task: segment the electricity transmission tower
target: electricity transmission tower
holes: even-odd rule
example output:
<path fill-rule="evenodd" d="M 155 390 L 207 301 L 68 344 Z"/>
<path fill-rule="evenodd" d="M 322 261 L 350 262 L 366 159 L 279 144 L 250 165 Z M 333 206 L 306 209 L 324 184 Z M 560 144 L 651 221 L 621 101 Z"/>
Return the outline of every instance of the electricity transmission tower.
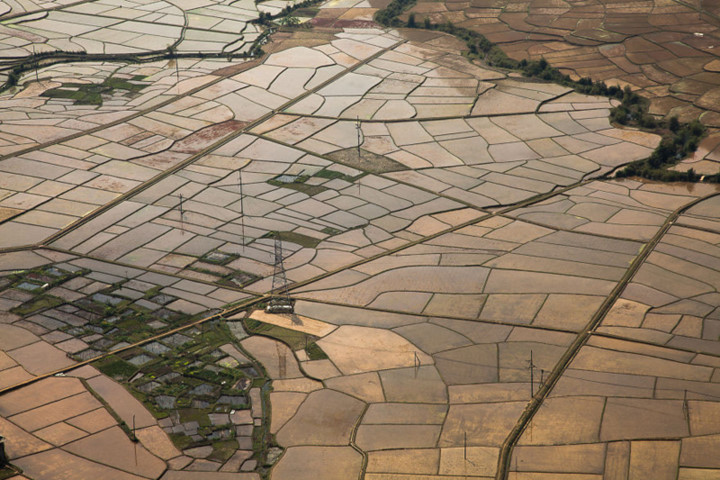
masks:
<path fill-rule="evenodd" d="M 275 237 L 274 250 L 274 270 L 272 286 L 272 291 L 273 295 L 266 308 L 267 313 L 283 313 L 290 314 L 294 313 L 294 302 L 290 297 L 288 291 L 288 284 L 283 259 L 282 241 L 279 233 L 277 231 L 274 236 Z"/>

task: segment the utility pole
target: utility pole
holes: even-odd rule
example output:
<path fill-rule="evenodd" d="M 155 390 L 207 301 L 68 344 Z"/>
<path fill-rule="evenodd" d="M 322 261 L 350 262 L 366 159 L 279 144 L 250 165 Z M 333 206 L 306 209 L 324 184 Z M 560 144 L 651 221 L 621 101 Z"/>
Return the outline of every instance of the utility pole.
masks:
<path fill-rule="evenodd" d="M 530 353 L 529 370 L 530 368 L 531 398 L 533 398 L 534 394 L 534 368 L 535 366 L 533 362 L 533 352 L 531 349 Z"/>
<path fill-rule="evenodd" d="M 358 164 L 361 160 L 361 151 L 360 149 L 362 141 L 362 134 L 361 123 L 358 115 L 356 118 L 357 147 L 357 154 Z M 361 184 L 358 178 L 358 195 L 360 195 L 361 189 Z"/>
<path fill-rule="evenodd" d="M 467 461 L 467 433 L 468 432 L 464 431 L 464 441 L 463 446 L 464 460 Z"/>
<path fill-rule="evenodd" d="M 242 246 L 243 252 L 245 249 L 246 238 L 245 234 L 244 213 L 244 204 L 243 185 L 241 169 L 238 169 L 238 174 L 240 201 L 240 208 L 241 218 L 240 217 L 241 224 L 242 242 Z"/>
<path fill-rule="evenodd" d="M 179 210 L 180 216 L 181 230 L 184 235 L 184 219 L 183 200 L 183 196 L 181 193 L 179 196 Z"/>
<path fill-rule="evenodd" d="M 360 151 L 361 141 L 362 132 L 361 127 L 361 123 L 359 119 L 359 115 L 356 118 L 356 122 L 357 144 L 357 153 L 358 161 L 361 160 L 361 155 Z"/>

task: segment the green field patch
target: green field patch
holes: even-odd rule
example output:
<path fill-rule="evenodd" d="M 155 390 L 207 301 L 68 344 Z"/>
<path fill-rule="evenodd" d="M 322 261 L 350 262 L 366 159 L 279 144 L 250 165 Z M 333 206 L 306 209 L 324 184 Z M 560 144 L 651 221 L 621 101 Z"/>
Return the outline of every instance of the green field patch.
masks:
<path fill-rule="evenodd" d="M 42 294 L 37 296 L 18 306 L 10 309 L 11 312 L 22 316 L 29 315 L 37 312 L 43 310 L 56 307 L 66 302 L 62 299 L 51 295 Z"/>
<path fill-rule="evenodd" d="M 302 332 L 297 331 L 262 322 L 252 319 L 246 319 L 243 323 L 247 332 L 251 334 L 256 334 L 271 337 L 286 343 L 292 350 L 300 350 L 315 339 L 314 338 Z"/>
<path fill-rule="evenodd" d="M 374 153 L 361 149 L 359 156 L 356 148 L 347 148 L 349 149 L 339 150 L 326 155 L 341 164 L 345 165 L 367 172 L 380 174 L 408 170 L 406 166 L 385 156 L 378 155 Z"/>
<path fill-rule="evenodd" d="M 100 84 L 90 83 L 63 83 L 61 87 L 50 89 L 42 93 L 41 96 L 52 98 L 69 99 L 74 100 L 74 104 L 79 105 L 102 105 L 103 101 L 103 95 L 111 95 L 117 90 L 126 92 L 131 96 L 141 91 L 146 86 L 139 84 L 133 83 L 123 79 L 115 78 L 110 77 Z"/>
<path fill-rule="evenodd" d="M 313 342 L 309 343 L 305 350 L 310 360 L 323 360 L 329 358 L 327 355 L 320 347 L 317 343 Z"/>
<path fill-rule="evenodd" d="M 288 345 L 294 351 L 305 349 L 310 360 L 320 360 L 329 358 L 316 342 L 318 337 L 301 332 L 258 321 L 253 319 L 246 319 L 243 324 L 248 333 L 262 335 L 277 339 Z"/>
<path fill-rule="evenodd" d="M 275 238 L 278 234 L 283 242 L 288 242 L 292 243 L 308 248 L 315 248 L 319 244 L 321 240 L 319 239 L 295 232 L 285 231 L 279 232 L 269 232 L 260 238 Z"/>
<path fill-rule="evenodd" d="M 110 356 L 103 359 L 96 364 L 99 370 L 104 374 L 115 379 L 128 379 L 138 371 L 138 368 L 131 364 L 115 356 Z"/>
<path fill-rule="evenodd" d="M 20 473 L 23 471 L 18 468 L 19 469 L 16 469 L 8 465 L 4 467 L 0 468 L 0 480 L 10 479 L 11 478 L 15 477 Z"/>
<path fill-rule="evenodd" d="M 339 179 L 350 182 L 354 182 L 357 177 L 350 176 L 334 170 L 328 169 L 322 169 L 312 176 L 322 178 L 333 180 L 331 179 Z"/>
<path fill-rule="evenodd" d="M 278 176 L 267 181 L 272 186 L 292 189 L 306 194 L 310 196 L 314 196 L 327 190 L 327 188 L 319 185 L 310 185 L 306 183 L 310 177 L 306 175 L 278 175 Z"/>
<path fill-rule="evenodd" d="M 337 235 L 341 233 L 342 233 L 342 231 L 338 229 L 331 227 L 326 227 L 322 229 L 321 232 L 330 235 Z"/>
<path fill-rule="evenodd" d="M 229 440 L 224 440 L 213 442 L 213 451 L 207 458 L 210 460 L 215 460 L 223 463 L 227 461 L 237 451 L 238 445 L 236 440 L 231 439 Z"/>

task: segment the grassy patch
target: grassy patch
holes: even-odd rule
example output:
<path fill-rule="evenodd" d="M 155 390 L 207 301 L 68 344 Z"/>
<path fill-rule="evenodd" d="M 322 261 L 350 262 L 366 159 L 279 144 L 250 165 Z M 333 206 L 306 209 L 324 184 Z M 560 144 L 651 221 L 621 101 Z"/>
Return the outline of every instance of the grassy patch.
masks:
<path fill-rule="evenodd" d="M 215 271 L 200 267 L 196 266 L 188 266 L 190 267 L 186 267 L 186 269 L 192 271 L 216 277 L 220 277 L 224 276 L 216 271 Z"/>
<path fill-rule="evenodd" d="M 408 170 L 408 167 L 398 162 L 387 157 L 383 156 L 361 149 L 361 153 L 358 159 L 357 148 L 349 148 L 330 153 L 328 156 L 339 163 L 361 170 L 377 174 Z"/>
<path fill-rule="evenodd" d="M 306 7 L 302 8 L 299 8 L 294 11 L 294 14 L 299 17 L 315 17 L 319 11 L 319 7 Z"/>
<path fill-rule="evenodd" d="M 207 323 L 202 325 L 203 331 L 197 341 L 207 346 L 205 350 L 209 350 L 224 343 L 228 343 L 232 341 L 231 335 L 223 328 L 218 328 L 218 326 L 212 324 L 216 322 Z"/>
<path fill-rule="evenodd" d="M 237 451 L 238 445 L 237 441 L 231 439 L 227 440 L 217 441 L 212 444 L 213 448 L 213 452 L 207 458 L 210 460 L 215 460 L 223 463 L 226 461 Z"/>
<path fill-rule="evenodd" d="M 163 287 L 159 285 L 158 285 L 145 292 L 144 296 L 142 297 L 145 299 L 149 299 L 158 295 Z"/>
<path fill-rule="evenodd" d="M 253 450 L 256 452 L 262 451 L 265 443 L 266 431 L 264 428 L 256 426 L 253 430 L 252 436 L 253 444 Z"/>
<path fill-rule="evenodd" d="M 128 379 L 138 371 L 137 367 L 115 356 L 111 356 L 101 360 L 97 364 L 97 366 L 102 373 L 112 378 Z"/>
<path fill-rule="evenodd" d="M 183 434 L 172 433 L 169 435 L 174 444 L 179 450 L 183 450 L 189 447 L 194 442 L 190 437 Z"/>
<path fill-rule="evenodd" d="M 308 347 L 315 342 L 316 337 L 298 331 L 292 330 L 258 321 L 253 319 L 244 319 L 244 326 L 247 332 L 251 334 L 258 334 L 274 338 L 287 344 L 294 351 Z M 318 347 L 316 348 L 322 352 L 323 351 Z"/>
<path fill-rule="evenodd" d="M 216 372 L 205 369 L 199 368 L 197 369 L 192 369 L 186 372 L 188 376 L 211 383 L 216 384 L 227 384 L 235 378 L 223 372 Z"/>
<path fill-rule="evenodd" d="M 208 427 L 212 425 L 208 417 L 208 413 L 212 412 L 208 410 L 198 409 L 180 409 L 178 411 L 182 423 L 196 421 L 202 427 Z"/>
<path fill-rule="evenodd" d="M 283 242 L 288 242 L 292 243 L 308 248 L 315 248 L 319 244 L 321 240 L 319 239 L 302 234 L 294 232 L 284 231 L 279 232 L 269 232 L 261 238 L 275 238 L 275 235 L 279 235 Z"/>
<path fill-rule="evenodd" d="M 0 468 L 0 480 L 10 479 L 11 478 L 16 476 L 23 471 L 20 470 L 12 467 L 8 465 L 2 468 Z"/>
<path fill-rule="evenodd" d="M 43 310 L 56 307 L 66 302 L 62 299 L 49 295 L 40 295 L 10 310 L 13 313 L 23 316 L 31 314 Z"/>
<path fill-rule="evenodd" d="M 337 235 L 341 233 L 342 233 L 342 231 L 338 229 L 331 227 L 326 227 L 322 229 L 321 232 L 330 235 Z"/>
<path fill-rule="evenodd" d="M 300 350 L 304 349 L 310 360 L 319 360 L 328 359 L 327 355 L 316 342 L 317 337 L 301 332 L 258 321 L 253 319 L 244 319 L 244 324 L 245 328 L 248 333 L 262 335 L 277 339 L 285 343 L 294 351 Z M 253 386 L 262 386 L 259 384 Z"/>
<path fill-rule="evenodd" d="M 283 182 L 276 179 L 268 180 L 268 183 L 273 186 L 291 189 L 308 195 L 309 196 L 314 196 L 327 190 L 327 188 L 319 185 L 309 185 L 305 183 L 308 178 L 307 176 L 299 176 L 292 182 Z"/>
<path fill-rule="evenodd" d="M 125 90 L 131 92 L 138 92 L 146 86 L 131 83 L 123 79 L 116 78 L 112 78 L 112 77 L 105 80 L 102 85 L 114 90 Z"/>
<path fill-rule="evenodd" d="M 148 325 L 148 319 L 143 316 L 133 316 L 119 322 L 115 325 L 123 331 L 115 337 L 130 343 L 135 343 L 145 339 L 156 332 Z"/>
<path fill-rule="evenodd" d="M 325 352 L 314 342 L 309 343 L 305 350 L 310 360 L 323 360 L 329 358 Z"/>
<path fill-rule="evenodd" d="M 252 438 L 253 442 L 253 449 L 255 453 L 254 457 L 258 460 L 258 465 L 266 466 L 268 458 L 267 453 L 269 448 L 277 446 L 276 437 L 269 431 L 270 421 L 270 411 L 264 407 L 270 404 L 270 395 L 271 387 L 269 383 L 261 387 L 261 394 L 263 405 L 263 420 L 260 426 L 256 426 L 253 430 Z M 262 468 L 259 473 L 263 474 Z"/>
<path fill-rule="evenodd" d="M 161 419 L 166 418 L 170 415 L 167 411 L 159 410 L 153 402 L 148 399 L 147 395 L 143 394 L 143 393 L 133 389 L 130 389 L 130 393 L 145 406 L 145 408 L 157 419 Z"/>
<path fill-rule="evenodd" d="M 70 99 L 75 100 L 74 104 L 85 105 L 100 105 L 102 100 L 99 92 L 93 92 L 85 90 L 75 90 L 77 84 L 65 84 L 61 87 L 50 89 L 40 95 L 51 98 Z"/>
<path fill-rule="evenodd" d="M 135 84 L 123 79 L 115 78 L 110 77 L 103 82 L 99 84 L 92 83 L 88 84 L 80 83 L 65 83 L 60 87 L 50 89 L 42 93 L 41 96 L 53 98 L 72 99 L 76 105 L 102 105 L 102 95 L 110 95 L 116 90 L 121 90 L 133 94 L 138 92 L 146 86 Z"/>
<path fill-rule="evenodd" d="M 334 170 L 327 169 L 323 169 L 314 174 L 313 176 L 328 179 L 341 179 L 349 182 L 353 182 L 356 178 Z"/>
<path fill-rule="evenodd" d="M 172 382 L 161 386 L 157 388 L 152 392 L 155 394 L 161 394 L 173 396 L 179 396 L 186 392 L 189 388 L 193 386 L 188 384 L 185 382 Z"/>

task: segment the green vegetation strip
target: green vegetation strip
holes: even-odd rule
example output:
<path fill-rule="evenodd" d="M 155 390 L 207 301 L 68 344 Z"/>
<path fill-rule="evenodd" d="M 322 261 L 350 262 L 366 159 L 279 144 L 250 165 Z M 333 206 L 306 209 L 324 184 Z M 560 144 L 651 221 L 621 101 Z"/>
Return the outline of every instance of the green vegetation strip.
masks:
<path fill-rule="evenodd" d="M 259 25 L 270 26 L 273 24 L 273 20 L 277 20 L 277 24 L 287 27 L 304 26 L 300 24 L 299 19 L 291 14 L 294 13 L 304 16 L 314 16 L 320 10 L 313 7 L 325 0 L 305 0 L 292 4 L 288 3 L 283 10 L 274 15 L 268 12 L 259 12 L 259 17 L 251 22 Z"/>
<path fill-rule="evenodd" d="M 319 338 L 299 331 L 292 330 L 258 321 L 250 318 L 244 320 L 243 324 L 246 330 L 249 334 L 266 336 L 280 341 L 288 345 L 291 350 L 295 351 L 304 349 L 310 360 L 321 360 L 329 358 L 315 341 Z"/>
<path fill-rule="evenodd" d="M 10 464 L 0 468 L 0 480 L 10 479 L 19 475 L 22 473 L 22 470 Z"/>
<path fill-rule="evenodd" d="M 72 99 L 76 105 L 102 105 L 103 100 L 102 95 L 112 95 L 115 90 L 120 90 L 125 91 L 132 95 L 141 91 L 146 85 L 134 83 L 121 79 L 111 77 L 99 84 L 91 83 L 86 84 L 78 83 L 64 83 L 61 87 L 50 89 L 42 93 L 41 96 L 55 98 Z"/>
<path fill-rule="evenodd" d="M 698 176 L 692 168 L 685 172 L 668 170 L 697 149 L 700 140 L 706 133 L 705 127 L 697 120 L 682 125 L 676 117 L 658 120 L 648 114 L 648 100 L 639 96 L 628 87 L 609 86 L 602 81 L 594 81 L 589 78 L 573 79 L 548 63 L 544 58 L 530 61 L 512 59 L 498 46 L 494 44 L 481 34 L 463 27 L 458 27 L 449 21 L 441 24 L 433 23 L 426 16 L 421 24 L 416 21 L 414 13 L 409 13 L 407 22 L 400 19 L 400 15 L 415 5 L 417 0 L 394 0 L 384 9 L 375 13 L 375 21 L 387 27 L 419 28 L 447 33 L 459 38 L 466 43 L 468 50 L 465 54 L 468 58 L 480 60 L 490 66 L 519 72 L 526 77 L 556 83 L 573 89 L 578 93 L 607 96 L 621 101 L 620 105 L 611 110 L 611 119 L 616 123 L 641 129 L 662 136 L 662 141 L 649 158 L 632 163 L 617 172 L 618 177 L 637 176 L 654 180 L 720 183 L 720 172 L 714 175 Z"/>
<path fill-rule="evenodd" d="M 296 244 L 306 248 L 315 248 L 319 244 L 321 240 L 316 238 L 295 232 L 287 231 L 282 231 L 278 232 L 269 232 L 260 238 L 274 238 L 278 235 L 283 242 L 288 242 Z"/>
<path fill-rule="evenodd" d="M 18 85 L 22 75 L 28 72 L 57 64 L 83 62 L 109 62 L 135 64 L 140 64 L 158 61 L 164 59 L 193 58 L 226 58 L 230 60 L 237 58 L 247 59 L 261 57 L 264 53 L 261 47 L 272 30 L 268 29 L 257 38 L 247 52 L 229 54 L 220 52 L 216 53 L 193 52 L 187 53 L 178 53 L 173 45 L 163 50 L 148 51 L 139 53 L 113 54 L 89 54 L 84 51 L 75 52 L 58 50 L 56 51 L 35 53 L 29 56 L 15 60 L 15 66 L 3 68 L 8 76 L 6 82 L 0 86 L 0 93 Z M 203 88 L 210 86 L 206 84 Z"/>

